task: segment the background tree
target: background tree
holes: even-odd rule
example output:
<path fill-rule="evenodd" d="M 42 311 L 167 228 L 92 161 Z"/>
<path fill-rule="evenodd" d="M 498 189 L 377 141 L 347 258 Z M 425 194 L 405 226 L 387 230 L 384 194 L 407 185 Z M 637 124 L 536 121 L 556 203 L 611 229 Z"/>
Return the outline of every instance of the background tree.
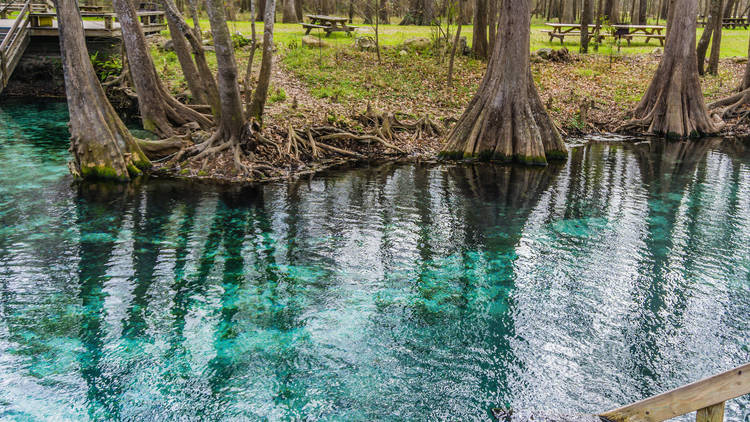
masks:
<path fill-rule="evenodd" d="M 399 25 L 430 25 L 434 22 L 436 15 L 435 4 L 435 0 L 409 0 L 408 10 Z"/>
<path fill-rule="evenodd" d="M 581 26 L 580 49 L 580 53 L 588 53 L 589 35 L 589 25 L 591 24 L 592 16 L 592 0 L 583 0 L 583 5 L 581 17 Z"/>
<path fill-rule="evenodd" d="M 60 47 L 70 120 L 71 148 L 73 159 L 69 164 L 70 169 L 74 176 L 85 178 L 105 178 L 126 181 L 151 165 L 142 151 L 109 102 L 93 68 L 86 45 L 82 21 L 76 0 L 56 0 L 55 5 L 58 19 Z"/>
<path fill-rule="evenodd" d="M 488 0 L 475 0 L 472 45 L 472 51 L 475 57 L 482 59 L 486 59 L 489 53 L 487 36 L 488 16 L 487 4 Z"/>
<path fill-rule="evenodd" d="M 263 114 L 269 86 L 272 67 L 273 55 L 273 17 L 275 13 L 275 0 L 266 0 L 265 9 L 266 10 L 263 41 L 263 49 L 261 63 L 261 67 L 257 84 L 254 91 L 252 100 L 249 107 L 249 116 L 261 120 Z"/>
<path fill-rule="evenodd" d="M 120 23 L 123 43 L 126 51 L 130 72 L 138 98 L 139 112 L 144 129 L 152 132 L 162 137 L 169 137 L 175 134 L 173 125 L 179 126 L 189 122 L 198 122 L 202 127 L 207 128 L 211 125 L 210 119 L 176 100 L 164 87 L 158 76 L 134 7 L 132 2 L 128 0 L 113 0 L 113 7 Z"/>
<path fill-rule="evenodd" d="M 238 74 L 232 41 L 227 24 L 224 7 L 222 0 L 206 0 L 206 7 L 213 37 L 217 63 L 217 79 L 221 110 L 218 120 L 218 130 L 212 138 L 226 140 L 229 145 L 236 146 L 239 142 L 244 121 L 242 105 L 238 81 Z M 273 17 L 271 17 L 270 21 L 265 24 L 272 27 Z"/>
<path fill-rule="evenodd" d="M 697 0 L 676 0 L 674 6 L 670 8 L 668 21 L 670 22 L 663 56 L 649 87 L 633 113 L 634 119 L 623 126 L 624 130 L 643 129 L 650 133 L 678 137 L 698 136 L 716 133 L 724 126 L 720 119 L 712 119 L 706 109 L 698 75 L 696 49 L 695 51 L 696 31 Z"/>
<path fill-rule="evenodd" d="M 712 58 L 716 50 L 716 67 L 718 67 L 718 53 L 719 49 L 714 47 L 718 43 L 720 47 L 723 16 L 722 15 L 722 0 L 710 0 L 710 11 L 706 25 L 696 48 L 698 71 L 701 76 L 705 73 L 705 59 L 709 44 L 713 35 L 712 52 Z M 711 67 L 709 65 L 709 73 Z"/>
<path fill-rule="evenodd" d="M 283 0 L 282 23 L 297 23 L 298 19 L 296 9 L 295 0 Z"/>
<path fill-rule="evenodd" d="M 529 164 L 546 164 L 548 159 L 566 157 L 566 148 L 559 133 L 553 124 L 542 104 L 532 78 L 529 63 L 530 41 L 530 2 L 526 0 L 504 0 L 501 5 L 497 39 L 485 75 L 477 92 L 447 138 L 440 155 L 447 158 L 458 158 L 471 157 L 504 161 L 512 160 Z"/>

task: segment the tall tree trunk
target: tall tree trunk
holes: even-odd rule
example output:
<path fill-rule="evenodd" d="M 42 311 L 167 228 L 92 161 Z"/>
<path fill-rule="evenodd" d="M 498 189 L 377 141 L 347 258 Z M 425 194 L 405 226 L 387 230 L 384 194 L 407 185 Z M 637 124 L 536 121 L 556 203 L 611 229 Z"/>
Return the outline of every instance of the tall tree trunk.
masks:
<path fill-rule="evenodd" d="M 69 163 L 69 167 L 74 176 L 87 179 L 104 178 L 126 181 L 151 165 L 149 161 L 108 101 L 91 63 L 86 44 L 81 15 L 76 0 L 56 0 L 55 4 L 58 18 L 60 47 L 70 119 L 71 151 L 74 159 Z"/>
<path fill-rule="evenodd" d="M 451 131 L 440 155 L 447 158 L 474 158 L 505 161 L 514 161 L 530 164 L 546 164 L 548 159 L 567 157 L 566 148 L 561 137 L 542 104 L 532 78 L 529 63 L 530 39 L 530 3 L 526 0 L 503 0 L 501 7 L 497 40 L 481 85 L 462 116 Z"/>
<path fill-rule="evenodd" d="M 698 71 L 700 75 L 704 75 L 706 53 L 707 53 L 709 45 L 717 20 L 720 20 L 721 12 L 721 0 L 710 0 L 710 4 L 711 6 L 706 24 L 703 32 L 698 42 L 696 49 Z"/>
<path fill-rule="evenodd" d="M 189 0 L 189 5 L 191 16 L 192 21 L 193 19 L 193 26 L 196 36 L 202 39 L 202 32 L 200 24 L 199 7 L 200 9 L 201 0 Z M 175 11 L 181 14 L 181 11 L 175 7 Z"/>
<path fill-rule="evenodd" d="M 258 80 L 249 109 L 250 116 L 262 121 L 269 86 L 273 59 L 273 16 L 275 12 L 275 0 L 266 0 L 265 10 L 266 8 L 263 42 L 263 48 L 261 66 Z"/>
<path fill-rule="evenodd" d="M 488 48 L 488 52 L 494 51 L 495 44 L 497 32 L 498 8 L 498 0 L 488 0 L 488 42 L 489 40 Z"/>
<path fill-rule="evenodd" d="M 379 9 L 378 14 L 379 12 L 379 23 L 382 24 L 389 24 L 389 16 L 388 9 L 387 0 L 380 0 Z"/>
<path fill-rule="evenodd" d="M 584 54 L 588 53 L 589 38 L 589 26 L 591 23 L 593 11 L 592 10 L 592 0 L 583 0 L 583 8 L 581 16 L 581 30 L 580 49 L 580 53 Z"/>
<path fill-rule="evenodd" d="M 609 8 L 607 12 L 607 16 L 610 24 L 619 24 L 621 20 L 620 17 L 620 0 L 608 0 Z"/>
<path fill-rule="evenodd" d="M 266 3 L 262 0 L 258 2 L 257 6 L 257 10 L 255 18 L 256 21 L 264 21 Z"/>
<path fill-rule="evenodd" d="M 187 23 L 177 9 L 173 0 L 161 0 L 165 10 L 165 14 L 169 16 L 175 23 L 178 30 L 180 30 L 187 40 L 192 48 L 194 61 L 209 105 L 211 106 L 214 117 L 219 118 L 221 110 L 216 82 L 213 74 L 207 62 L 200 32 L 190 28 Z"/>
<path fill-rule="evenodd" d="M 475 57 L 482 59 L 486 59 L 488 55 L 487 26 L 487 0 L 476 0 L 475 4 L 474 13 L 473 38 L 472 51 Z"/>
<path fill-rule="evenodd" d="M 670 28 L 668 32 L 663 56 L 650 85 L 634 112 L 635 120 L 626 124 L 623 128 L 645 128 L 650 133 L 675 137 L 697 136 L 717 133 L 724 125 L 719 119 L 713 120 L 707 111 L 699 80 L 697 66 L 697 57 L 695 48 L 697 0 L 677 0 L 669 13 Z"/>
<path fill-rule="evenodd" d="M 727 2 L 724 7 L 722 15 L 726 17 L 731 17 L 732 15 L 733 8 L 735 3 L 735 0 L 727 0 Z"/>
<path fill-rule="evenodd" d="M 226 20 L 225 12 L 222 0 L 206 0 L 206 6 L 214 42 L 217 63 L 218 89 L 221 107 L 221 114 L 218 121 L 220 137 L 235 143 L 239 142 L 244 119 L 238 80 L 238 74 L 232 42 Z"/>
<path fill-rule="evenodd" d="M 295 0 L 283 0 L 282 23 L 296 23 L 298 22 L 297 18 L 297 14 L 295 8 Z"/>
<path fill-rule="evenodd" d="M 130 72 L 138 98 L 140 116 L 144 129 L 153 132 L 162 137 L 169 137 L 175 134 L 173 124 L 178 126 L 193 121 L 197 122 L 205 129 L 212 124 L 208 118 L 179 102 L 170 95 L 162 84 L 158 76 L 147 46 L 145 38 L 132 3 L 128 0 L 113 0 L 113 7 L 120 23 L 123 43 L 127 54 Z"/>
<path fill-rule="evenodd" d="M 462 25 L 462 20 L 461 16 L 462 8 L 462 4 L 463 0 L 457 0 L 458 12 L 457 16 L 458 16 L 456 33 L 455 35 L 453 44 L 451 48 L 451 53 L 449 63 L 447 81 L 447 87 L 450 88 L 452 87 L 453 77 L 453 70 L 456 51 L 460 40 L 460 36 Z"/>
<path fill-rule="evenodd" d="M 748 61 L 746 64 L 741 84 L 740 85 L 740 91 L 743 91 L 750 88 L 750 43 L 749 41 L 748 48 Z"/>
<path fill-rule="evenodd" d="M 191 53 L 191 48 L 186 39 L 182 31 L 180 31 L 177 23 L 172 14 L 166 14 L 166 18 L 169 30 L 173 43 L 175 52 L 181 65 L 182 72 L 185 78 L 194 101 L 199 104 L 208 104 L 208 100 L 204 87 L 192 58 Z"/>
<path fill-rule="evenodd" d="M 303 7 L 304 5 L 303 0 L 294 0 L 295 2 L 295 9 L 297 17 L 297 21 L 299 22 L 303 22 Z"/>
<path fill-rule="evenodd" d="M 723 24 L 723 16 L 720 14 L 715 21 L 711 46 L 711 51 L 708 68 L 708 73 L 714 75 L 718 75 L 718 69 L 720 54 L 721 43 Z M 718 0 L 719 4 L 718 11 L 722 14 L 721 0 Z"/>
<path fill-rule="evenodd" d="M 431 25 L 435 18 L 435 7 L 434 0 L 409 0 L 409 9 L 400 23 L 400 25 Z"/>
<path fill-rule="evenodd" d="M 248 58 L 248 60 L 244 82 L 245 89 L 244 96 L 245 105 L 247 109 L 247 116 L 250 116 L 249 106 L 252 98 L 252 69 L 254 58 L 258 43 L 256 29 L 254 20 L 251 20 L 251 49 Z M 256 0 L 250 0 L 250 13 L 252 17 L 255 12 L 255 4 Z"/>

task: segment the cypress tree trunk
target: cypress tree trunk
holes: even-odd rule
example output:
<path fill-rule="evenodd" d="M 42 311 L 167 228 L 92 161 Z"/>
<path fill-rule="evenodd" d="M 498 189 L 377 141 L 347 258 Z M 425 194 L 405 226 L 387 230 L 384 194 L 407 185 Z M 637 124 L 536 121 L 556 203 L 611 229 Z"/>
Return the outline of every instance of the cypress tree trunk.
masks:
<path fill-rule="evenodd" d="M 720 51 L 722 34 L 723 24 L 723 15 L 720 14 L 715 21 L 711 46 L 711 54 L 709 60 L 708 73 L 714 75 L 718 75 L 718 70 Z M 719 13 L 722 13 L 721 0 L 717 0 L 719 4 Z"/>
<path fill-rule="evenodd" d="M 204 91 L 215 118 L 219 116 L 221 111 L 219 100 L 218 90 L 215 79 L 211 70 L 208 66 L 202 41 L 199 30 L 195 30 L 190 28 L 182 16 L 177 10 L 173 0 L 162 0 L 166 15 L 175 22 L 178 30 L 180 30 L 192 48 L 193 56 Z M 189 3 L 193 4 L 194 0 Z"/>
<path fill-rule="evenodd" d="M 177 23 L 172 14 L 166 14 L 166 18 L 169 30 L 173 43 L 175 52 L 181 65 L 182 72 L 185 78 L 194 101 L 200 104 L 208 104 L 206 92 L 190 53 L 191 49 L 184 34 L 180 31 Z"/>
<path fill-rule="evenodd" d="M 474 13 L 473 38 L 472 51 L 475 57 L 482 59 L 486 59 L 488 55 L 487 26 L 487 0 L 476 0 L 475 4 Z"/>
<path fill-rule="evenodd" d="M 622 129 L 644 128 L 650 133 L 675 137 L 683 137 L 713 134 L 719 131 L 723 126 L 723 122 L 711 118 L 706 108 L 698 76 L 697 59 L 695 48 L 697 0 L 677 0 L 669 13 L 670 24 L 663 56 L 650 85 L 634 112 L 634 120 L 625 124 Z"/>
<path fill-rule="evenodd" d="M 243 115 L 241 99 L 238 82 L 238 74 L 232 42 L 226 20 L 223 0 L 207 0 L 206 7 L 213 36 L 218 72 L 218 89 L 221 108 L 221 114 L 218 119 L 219 133 L 218 137 L 235 142 L 239 142 L 241 132 L 244 120 Z"/>
<path fill-rule="evenodd" d="M 295 0 L 284 0 L 283 6 L 282 17 L 282 23 L 298 23 L 297 17 L 297 13 L 295 7 Z"/>
<path fill-rule="evenodd" d="M 379 16 L 379 23 L 382 24 L 390 24 L 389 19 L 389 15 L 388 11 L 387 0 L 380 0 L 379 11 L 378 10 Z"/>
<path fill-rule="evenodd" d="M 76 0 L 55 0 L 58 19 L 60 47 L 70 119 L 71 147 L 73 158 L 69 165 L 72 174 L 79 178 L 103 178 L 124 181 L 128 180 L 150 166 L 149 161 L 108 101 L 91 63 L 86 45 L 82 21 Z"/>
<path fill-rule="evenodd" d="M 152 132 L 162 137 L 169 137 L 175 134 L 172 124 L 179 126 L 192 121 L 198 122 L 204 128 L 211 126 L 211 121 L 205 116 L 186 106 L 175 99 L 166 91 L 158 77 L 133 5 L 129 0 L 113 0 L 113 6 L 119 20 L 124 44 L 128 60 L 130 72 L 138 98 L 139 109 L 144 129 Z"/>
<path fill-rule="evenodd" d="M 498 0 L 488 0 L 488 39 L 489 43 L 488 48 L 488 52 L 494 51 L 495 44 L 497 32 L 498 6 Z"/>
<path fill-rule="evenodd" d="M 462 116 L 449 134 L 440 156 L 453 159 L 470 158 L 505 161 L 515 161 L 528 164 L 546 164 L 548 159 L 566 158 L 566 148 L 559 133 L 552 122 L 542 104 L 532 78 L 529 63 L 530 37 L 530 3 L 526 0 L 504 0 L 501 6 L 497 40 L 481 85 Z"/>
<path fill-rule="evenodd" d="M 258 83 L 254 92 L 252 101 L 249 107 L 249 111 L 250 117 L 254 117 L 259 120 L 262 120 L 271 75 L 273 56 L 273 16 L 275 12 L 275 0 L 266 0 L 266 22 L 264 26 L 263 49 Z"/>
<path fill-rule="evenodd" d="M 746 64 L 745 69 L 740 87 L 740 91 L 743 91 L 749 88 L 750 88 L 750 43 L 749 41 L 748 50 L 748 56 L 749 60 Z"/>
<path fill-rule="evenodd" d="M 580 53 L 584 54 L 588 52 L 589 38 L 589 25 L 591 24 L 592 16 L 592 0 L 583 0 L 583 8 L 581 16 L 581 28 L 580 49 Z"/>
<path fill-rule="evenodd" d="M 716 27 L 717 21 L 721 23 L 721 0 L 710 0 L 710 7 L 709 16 L 705 27 L 700 39 L 699 40 L 696 48 L 698 71 L 701 76 L 705 73 L 705 61 L 706 55 L 710 41 Z"/>

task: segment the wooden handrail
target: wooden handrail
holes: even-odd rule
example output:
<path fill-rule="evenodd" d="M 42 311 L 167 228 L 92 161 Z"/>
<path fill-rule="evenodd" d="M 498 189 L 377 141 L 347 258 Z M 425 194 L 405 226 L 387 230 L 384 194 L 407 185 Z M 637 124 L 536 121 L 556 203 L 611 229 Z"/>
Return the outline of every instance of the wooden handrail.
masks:
<path fill-rule="evenodd" d="M 628 405 L 599 414 L 603 420 L 614 422 L 659 422 L 692 412 L 697 411 L 697 422 L 719 422 L 723 421 L 724 402 L 746 394 L 750 394 L 750 362 L 728 371 Z"/>
<path fill-rule="evenodd" d="M 9 39 L 14 38 L 16 31 L 20 24 L 20 22 L 26 18 L 25 14 L 26 15 L 30 9 L 30 0 L 27 0 L 23 7 L 19 13 L 13 24 L 6 34 L 5 38 L 3 40 L 0 44 L 0 50 L 4 50 L 7 46 L 9 42 Z"/>

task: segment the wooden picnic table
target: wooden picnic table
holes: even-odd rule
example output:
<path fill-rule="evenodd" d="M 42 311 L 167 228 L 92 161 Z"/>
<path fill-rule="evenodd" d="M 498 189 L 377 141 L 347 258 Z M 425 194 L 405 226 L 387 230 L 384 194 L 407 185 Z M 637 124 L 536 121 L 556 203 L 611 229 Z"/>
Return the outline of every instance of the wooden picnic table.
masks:
<path fill-rule="evenodd" d="M 321 29 L 325 31 L 327 38 L 333 32 L 341 31 L 342 32 L 346 32 L 348 35 L 357 28 L 347 24 L 349 18 L 321 15 L 317 15 L 310 14 L 306 15 L 310 20 L 310 23 L 302 23 L 302 25 L 306 30 L 305 35 L 308 35 L 312 29 Z"/>
<path fill-rule="evenodd" d="M 657 39 L 663 47 L 664 44 L 665 36 L 662 32 L 666 30 L 666 26 L 660 25 L 634 25 L 624 24 L 622 25 L 611 25 L 615 30 L 614 37 L 621 39 L 626 39 L 629 46 L 631 39 L 635 36 L 640 36 L 645 38 L 645 42 L 648 43 L 652 39 Z"/>
<path fill-rule="evenodd" d="M 726 28 L 730 28 L 734 29 L 740 26 L 747 30 L 749 23 L 747 17 L 728 17 L 722 19 L 722 26 Z"/>
<path fill-rule="evenodd" d="M 646 44 L 652 39 L 658 39 L 663 46 L 665 37 L 662 32 L 666 30 L 666 27 L 661 25 L 612 25 L 614 32 L 611 34 L 599 34 L 600 40 L 607 36 L 611 36 L 617 39 L 626 39 L 629 46 L 632 38 L 636 36 L 645 37 Z M 562 44 L 566 36 L 580 36 L 581 25 L 576 23 L 548 23 L 545 24 L 553 29 L 541 31 L 547 33 L 551 43 L 556 37 Z M 594 25 L 590 25 L 589 28 L 593 32 Z"/>

